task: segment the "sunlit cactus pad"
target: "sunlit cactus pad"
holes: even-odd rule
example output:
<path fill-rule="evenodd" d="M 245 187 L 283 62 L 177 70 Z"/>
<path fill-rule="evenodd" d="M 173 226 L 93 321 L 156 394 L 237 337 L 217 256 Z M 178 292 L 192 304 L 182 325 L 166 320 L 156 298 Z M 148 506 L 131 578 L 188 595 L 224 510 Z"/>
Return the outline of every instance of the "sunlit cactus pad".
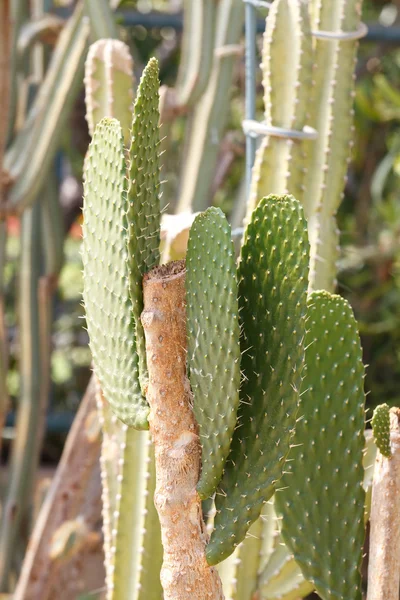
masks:
<path fill-rule="evenodd" d="M 147 429 L 148 406 L 139 389 L 138 356 L 136 350 L 132 303 L 129 293 L 127 200 L 126 187 L 127 183 L 123 136 L 120 125 L 116 120 L 105 118 L 100 122 L 95 131 L 85 163 L 83 244 L 82 249 L 84 284 L 83 296 L 94 367 L 105 397 L 118 417 L 125 423 L 140 429 Z"/>
<path fill-rule="evenodd" d="M 190 381 L 194 399 L 194 412 L 200 428 L 200 437 L 202 448 L 202 468 L 201 475 L 197 488 L 201 498 L 206 498 L 213 494 L 221 478 L 224 464 L 228 454 L 236 421 L 239 398 L 240 372 L 240 335 L 237 292 L 236 262 L 230 227 L 221 209 L 211 208 L 196 217 L 190 232 L 186 261 L 187 317 L 188 341 L 188 362 Z"/>
<path fill-rule="evenodd" d="M 324 292 L 315 292 L 309 296 L 306 342 L 306 369 L 298 420 L 287 470 L 281 481 L 282 489 L 277 491 L 275 501 L 277 512 L 281 517 L 282 536 L 302 570 L 304 577 L 313 583 L 323 600 L 361 600 L 361 580 L 360 571 L 364 533 L 364 509 L 365 493 L 363 488 L 364 408 L 363 378 L 364 374 L 360 342 L 356 323 L 350 307 L 343 298 Z"/>
<path fill-rule="evenodd" d="M 269 196 L 259 203 L 246 230 L 239 269 L 239 312 L 243 333 L 241 342 L 242 356 L 241 367 L 243 374 L 237 425 L 220 487 L 217 491 L 215 527 L 207 551 L 208 562 L 213 565 L 226 558 L 244 538 L 251 524 L 260 514 L 264 502 L 271 497 L 281 476 L 295 425 L 304 359 L 305 320 L 307 301 L 308 243 L 306 222 L 300 204 L 290 196 L 277 197 Z"/>
<path fill-rule="evenodd" d="M 375 443 L 381 454 L 387 457 L 391 457 L 390 438 L 390 412 L 388 404 L 382 404 L 375 408 L 371 422 L 373 433 Z"/>

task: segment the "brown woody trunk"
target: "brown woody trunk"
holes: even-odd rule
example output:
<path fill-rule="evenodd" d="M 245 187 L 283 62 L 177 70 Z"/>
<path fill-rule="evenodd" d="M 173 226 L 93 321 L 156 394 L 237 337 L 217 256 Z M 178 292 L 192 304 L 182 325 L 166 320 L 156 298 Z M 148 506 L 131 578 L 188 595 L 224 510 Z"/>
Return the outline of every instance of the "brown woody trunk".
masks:
<path fill-rule="evenodd" d="M 192 411 L 190 386 L 186 373 L 186 318 L 185 295 L 185 264 L 183 260 L 154 269 L 143 278 L 144 310 L 141 316 L 146 338 L 146 349 L 149 378 L 147 396 L 150 406 L 150 429 L 155 448 L 157 482 L 155 496 L 155 504 L 160 518 L 164 556 L 161 578 L 165 600 L 223 600 L 221 581 L 216 570 L 208 566 L 205 556 L 205 547 L 208 539 L 202 516 L 201 504 L 196 488 L 200 473 L 201 453 L 197 424 Z"/>
<path fill-rule="evenodd" d="M 386 458 L 378 450 L 373 482 L 371 512 L 370 552 L 368 570 L 368 600 L 399 600 L 400 570 L 400 409 L 392 408 L 390 412 L 390 432 L 391 458 Z"/>

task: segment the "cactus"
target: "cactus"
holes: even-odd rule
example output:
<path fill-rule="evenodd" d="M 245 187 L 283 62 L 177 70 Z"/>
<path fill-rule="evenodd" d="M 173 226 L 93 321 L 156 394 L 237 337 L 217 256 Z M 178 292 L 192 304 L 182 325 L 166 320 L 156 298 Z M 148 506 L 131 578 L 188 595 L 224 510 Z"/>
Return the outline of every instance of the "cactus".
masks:
<path fill-rule="evenodd" d="M 263 74 L 265 117 L 267 125 L 300 131 L 307 125 L 316 129 L 317 137 L 314 141 L 294 141 L 270 137 L 264 139 L 257 153 L 253 172 L 247 220 L 259 199 L 269 193 L 293 193 L 303 205 L 308 222 L 310 245 L 310 289 L 326 289 L 333 292 L 336 280 L 336 262 L 339 238 L 336 221 L 336 214 L 343 192 L 352 134 L 352 105 L 354 93 L 353 75 L 357 42 L 353 40 L 320 39 L 317 32 L 355 32 L 360 26 L 361 1 L 357 0 L 339 0 L 333 3 L 328 0 L 313 0 L 308 4 L 298 0 L 275 0 L 267 17 L 263 51 Z M 287 53 L 291 60 L 282 60 L 283 53 Z M 288 38 L 288 28 L 292 32 Z"/>
<path fill-rule="evenodd" d="M 352 136 L 354 84 L 354 70 L 358 41 L 337 41 L 316 38 L 314 46 L 315 65 L 314 72 L 314 89 L 310 125 L 318 131 L 318 139 L 311 144 L 304 195 L 306 214 L 313 218 L 310 224 L 311 255 L 310 262 L 310 289 L 322 289 L 334 290 L 338 239 L 336 232 L 335 215 L 342 197 L 351 145 Z M 313 30 L 321 30 L 330 32 L 355 31 L 360 27 L 361 0 L 340 0 L 336 3 L 317 0 L 312 0 L 310 7 L 311 25 Z"/>
<path fill-rule="evenodd" d="M 84 61 L 89 33 L 88 22 L 82 18 L 83 12 L 82 5 L 78 4 L 73 15 L 62 32 L 49 69 L 28 117 L 7 151 L 5 156 L 4 165 L 5 170 L 13 184 L 8 192 L 6 207 L 7 211 L 20 213 L 35 201 L 45 181 L 57 150 L 61 134 L 81 84 Z"/>
<path fill-rule="evenodd" d="M 141 283 L 144 274 L 159 263 L 160 229 L 161 216 L 159 195 L 160 177 L 159 154 L 159 74 L 158 61 L 151 58 L 143 73 L 137 92 L 133 115 L 128 170 L 130 183 L 128 190 L 128 241 L 130 293 L 135 326 L 139 364 L 139 372 L 142 391 L 144 390 L 147 380 L 146 357 L 144 335 L 140 317 L 143 307 L 143 301 Z"/>
<path fill-rule="evenodd" d="M 181 106 L 189 107 L 194 105 L 202 95 L 207 85 L 210 75 L 213 59 L 213 42 L 215 31 L 217 4 L 216 0 L 184 0 L 184 21 L 181 59 L 176 87 L 177 102 Z"/>
<path fill-rule="evenodd" d="M 262 63 L 265 111 L 265 121 L 266 125 L 301 131 L 308 124 L 309 114 L 309 94 L 312 78 L 313 53 L 307 4 L 301 1 L 283 0 L 276 0 L 272 5 L 267 17 L 264 38 Z M 247 210 L 247 221 L 260 198 L 271 193 L 289 193 L 294 195 L 298 201 L 303 202 L 305 173 L 309 142 L 290 140 L 269 136 L 264 138 L 257 152 Z"/>
<path fill-rule="evenodd" d="M 145 440 L 149 434 L 131 428 L 147 426 L 147 399 L 151 408 L 149 420 L 156 458 L 156 506 L 160 518 L 164 557 L 160 575 L 164 598 L 223 598 L 221 583 L 213 565 L 229 557 L 219 568 L 227 596 L 232 600 L 284 598 L 290 600 L 306 594 L 315 586 L 323 598 L 360 598 L 359 571 L 364 528 L 363 453 L 364 402 L 360 348 L 354 321 L 346 302 L 322 291 L 311 295 L 307 306 L 308 239 L 302 205 L 291 196 L 263 198 L 253 212 L 246 230 L 236 280 L 230 229 L 219 209 L 211 209 L 195 218 L 189 237 L 187 261 L 158 267 L 160 234 L 158 147 L 158 68 L 152 60 L 144 71 L 135 105 L 128 168 L 124 158 L 124 142 L 121 127 L 114 119 L 103 119 L 97 126 L 86 163 L 84 260 L 86 308 L 95 368 L 107 402 L 128 425 L 118 431 L 122 472 L 103 456 L 108 599 L 116 600 L 125 596 L 161 598 L 159 583 L 142 565 L 141 594 L 136 595 L 142 561 L 148 561 L 152 553 L 135 556 L 132 529 L 140 525 L 140 501 L 134 509 L 128 500 L 132 489 L 138 494 L 145 480 L 135 468 L 135 456 L 148 456 L 149 447 L 134 440 Z M 271 14 L 270 49 L 280 48 L 281 23 L 290 21 L 298 34 L 292 43 L 304 53 L 293 61 L 293 77 L 307 80 L 312 51 L 304 4 L 277 0 Z M 280 177 L 302 196 L 307 145 L 277 142 Z M 295 102 L 281 100 L 283 119 L 300 104 L 300 121 L 281 121 L 285 127 L 301 127 L 306 124 L 305 92 L 302 88 Z M 214 529 L 209 543 L 202 516 L 201 498 L 209 498 L 216 488 Z M 282 532 L 278 533 L 273 522 L 258 518 L 271 516 L 272 506 L 265 503 L 274 495 Z M 346 535 L 339 539 L 333 527 L 335 518 L 346 522 Z M 314 217 L 311 212 L 309 225 L 312 244 L 316 245 Z M 303 474 L 317 467 L 314 488 Z M 334 214 L 323 220 L 322 227 L 335 227 Z M 308 366 L 304 390 L 301 395 L 304 361 Z M 108 343 L 107 363 L 102 345 Z M 106 444 L 111 441 L 104 423 Z M 306 331 L 306 312 L 311 330 Z M 150 544 L 150 535 L 141 540 Z"/>
<path fill-rule="evenodd" d="M 210 208 L 195 219 L 190 232 L 187 255 L 187 313 L 189 377 L 194 398 L 194 411 L 200 430 L 200 439 L 202 447 L 202 471 L 197 487 L 200 497 L 204 499 L 212 495 L 220 481 L 224 464 L 228 454 L 236 421 L 239 398 L 240 370 L 240 355 L 238 306 L 235 258 L 230 228 L 223 213 L 218 209 Z"/>
<path fill-rule="evenodd" d="M 85 65 L 85 86 L 86 112 L 90 135 L 92 135 L 96 126 L 103 117 L 115 117 L 120 121 L 126 146 L 129 142 L 132 116 L 134 75 L 133 76 L 133 61 L 127 45 L 119 40 L 111 39 L 101 39 L 90 46 Z"/>
<path fill-rule="evenodd" d="M 390 421 L 389 406 L 386 404 L 382 404 L 375 408 L 371 422 L 375 443 L 381 454 L 386 457 L 391 457 L 390 438 Z"/>
<path fill-rule="evenodd" d="M 118 600 L 128 597 L 134 600 L 150 599 L 158 600 L 162 593 L 160 579 L 153 574 L 160 571 L 162 560 L 162 552 L 160 526 L 153 500 L 155 485 L 154 456 L 148 432 L 140 432 L 123 424 L 111 413 L 109 404 L 105 401 L 98 386 L 97 401 L 103 435 L 101 462 L 102 476 L 103 526 L 107 592 L 109 600 Z M 136 502 L 133 508 L 131 500 L 133 489 Z"/>
<path fill-rule="evenodd" d="M 210 188 L 215 167 L 220 140 L 225 126 L 228 113 L 226 109 L 226 105 L 233 74 L 234 60 L 240 50 L 238 46 L 243 25 L 243 7 L 238 0 L 220 0 L 217 11 L 215 39 L 213 47 L 213 63 L 210 77 L 206 88 L 194 110 L 190 125 L 190 132 L 182 175 L 182 180 L 176 212 L 193 211 L 202 211 L 210 205 Z"/>
<path fill-rule="evenodd" d="M 302 395 L 299 414 L 303 418 L 297 423 L 292 454 L 287 473 L 282 479 L 283 489 L 276 493 L 275 504 L 282 519 L 282 537 L 292 551 L 306 579 L 313 582 L 323 600 L 333 598 L 361 599 L 360 572 L 364 534 L 364 501 L 362 457 L 364 442 L 364 401 L 363 384 L 364 370 L 361 358 L 361 349 L 355 321 L 350 308 L 343 299 L 325 292 L 317 292 L 310 295 L 308 307 L 308 330 L 306 336 L 306 388 Z M 338 521 L 344 524 L 346 535 L 339 536 L 337 528 Z"/>
<path fill-rule="evenodd" d="M 99 124 L 93 137 L 86 161 L 84 190 L 85 197 L 84 214 L 85 224 L 83 236 L 82 255 L 84 270 L 84 301 L 91 348 L 96 372 L 106 398 L 119 418 L 124 422 L 140 429 L 147 428 L 148 406 L 141 393 L 138 381 L 139 371 L 133 317 L 133 310 L 128 287 L 129 272 L 127 259 L 128 235 L 128 202 L 126 186 L 126 167 L 124 157 L 124 145 L 121 127 L 115 120 L 105 118 Z"/>
<path fill-rule="evenodd" d="M 241 367 L 244 377 L 240 395 L 242 403 L 238 413 L 239 426 L 236 430 L 216 501 L 217 512 L 214 531 L 207 549 L 207 559 L 211 565 L 225 559 L 243 539 L 249 527 L 261 513 L 262 504 L 270 498 L 281 475 L 295 424 L 304 354 L 303 341 L 305 330 L 308 248 L 305 220 L 299 203 L 290 196 L 281 198 L 270 196 L 260 202 L 246 231 L 238 275 L 241 324 L 243 330 Z M 286 349 L 289 344 L 292 349 L 289 356 Z"/>

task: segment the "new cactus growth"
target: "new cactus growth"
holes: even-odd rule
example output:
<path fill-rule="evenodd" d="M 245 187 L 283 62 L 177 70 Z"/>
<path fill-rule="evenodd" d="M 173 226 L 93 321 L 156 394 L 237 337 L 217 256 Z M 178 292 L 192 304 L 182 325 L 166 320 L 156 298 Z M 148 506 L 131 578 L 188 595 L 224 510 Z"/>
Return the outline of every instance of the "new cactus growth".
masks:
<path fill-rule="evenodd" d="M 218 209 L 210 208 L 195 219 L 190 232 L 186 263 L 187 267 L 187 312 L 189 377 L 194 398 L 194 411 L 200 430 L 200 439 L 202 447 L 202 471 L 197 487 L 201 498 L 206 498 L 212 495 L 221 479 L 223 467 L 228 454 L 236 422 L 239 399 L 240 371 L 240 355 L 238 303 L 235 256 L 230 227 L 223 213 Z"/>
<path fill-rule="evenodd" d="M 372 426 L 374 439 L 377 447 L 382 455 L 386 457 L 391 457 L 390 438 L 390 415 L 389 406 L 386 404 L 381 404 L 374 411 L 371 423 Z"/>
<path fill-rule="evenodd" d="M 306 373 L 294 443 L 287 474 L 282 479 L 283 489 L 276 493 L 275 504 L 278 513 L 282 518 L 282 536 L 294 555 L 306 579 L 313 582 L 323 600 L 336 598 L 357 600 L 361 598 L 361 581 L 360 568 L 364 535 L 364 500 L 362 456 L 364 445 L 364 398 L 363 385 L 364 369 L 361 358 L 361 349 L 355 320 L 348 304 L 341 298 L 325 292 L 314 292 L 309 297 L 306 339 Z M 340 535 L 337 523 L 342 524 L 346 534 Z"/>

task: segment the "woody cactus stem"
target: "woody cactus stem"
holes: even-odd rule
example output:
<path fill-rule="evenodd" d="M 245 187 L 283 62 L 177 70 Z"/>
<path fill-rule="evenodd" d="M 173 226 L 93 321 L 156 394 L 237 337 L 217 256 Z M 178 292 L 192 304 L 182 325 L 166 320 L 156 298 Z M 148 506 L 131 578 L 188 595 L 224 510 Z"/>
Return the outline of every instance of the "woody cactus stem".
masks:
<path fill-rule="evenodd" d="M 179 261 L 160 267 L 156 267 L 145 276 L 143 281 L 144 309 L 141 318 L 145 334 L 149 381 L 146 395 L 150 406 L 150 430 L 155 446 L 156 470 L 156 481 L 155 504 L 160 518 L 164 556 L 161 577 L 165 600 L 223 600 L 221 581 L 216 570 L 208 566 L 205 556 L 205 548 L 208 538 L 203 520 L 200 499 L 195 488 L 200 474 L 201 454 L 197 424 L 192 411 L 190 387 L 186 372 L 186 318 L 185 295 L 185 262 Z"/>
<path fill-rule="evenodd" d="M 370 548 L 368 587 L 368 600 L 398 600 L 400 583 L 400 408 L 391 408 L 390 413 L 390 442 L 391 456 L 387 457 L 379 451 L 375 468 L 372 494 Z"/>

